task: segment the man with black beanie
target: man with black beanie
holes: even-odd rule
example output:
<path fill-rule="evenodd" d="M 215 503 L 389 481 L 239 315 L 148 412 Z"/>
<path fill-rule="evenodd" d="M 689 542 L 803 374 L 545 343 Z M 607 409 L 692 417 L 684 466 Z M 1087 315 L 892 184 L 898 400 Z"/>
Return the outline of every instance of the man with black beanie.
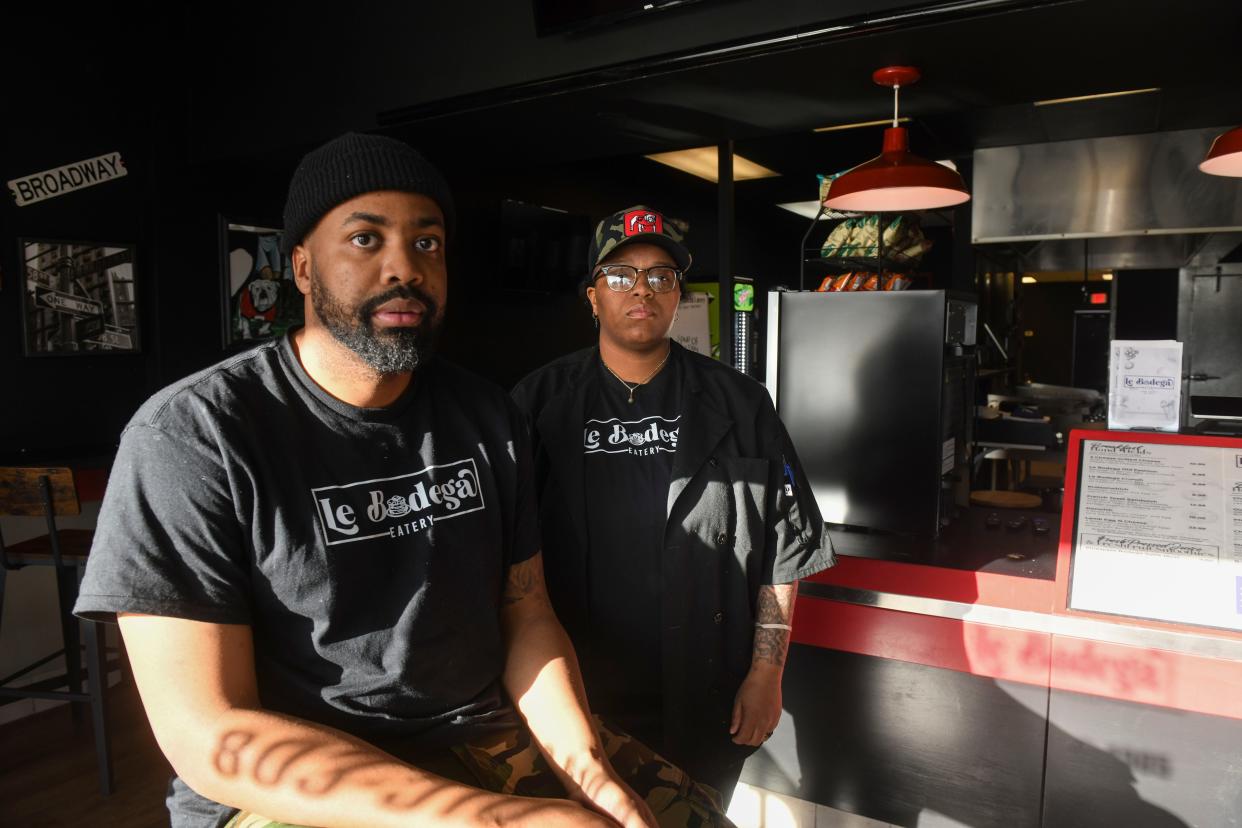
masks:
<path fill-rule="evenodd" d="M 520 417 L 502 390 L 433 355 L 447 296 L 445 245 L 455 224 L 451 195 L 440 173 L 410 146 L 386 137 L 348 134 L 306 155 L 294 174 L 286 203 L 284 245 L 306 305 L 306 326 L 160 390 L 140 408 L 122 434 L 76 610 L 84 618 L 118 620 L 153 731 L 176 772 L 167 799 L 174 828 L 209 826 L 586 825 L 727 824 L 708 794 L 642 745 L 597 725 L 588 712 L 573 651 L 546 598 L 539 547 L 528 440 Z"/>

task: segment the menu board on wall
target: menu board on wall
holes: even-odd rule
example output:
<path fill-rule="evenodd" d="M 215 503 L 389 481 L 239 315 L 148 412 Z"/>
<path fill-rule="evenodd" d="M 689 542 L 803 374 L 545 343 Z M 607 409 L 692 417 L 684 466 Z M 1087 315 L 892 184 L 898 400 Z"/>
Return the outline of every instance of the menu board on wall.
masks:
<path fill-rule="evenodd" d="M 1242 445 L 1197 445 L 1093 439 L 1083 439 L 1068 608 L 1242 631 Z"/>

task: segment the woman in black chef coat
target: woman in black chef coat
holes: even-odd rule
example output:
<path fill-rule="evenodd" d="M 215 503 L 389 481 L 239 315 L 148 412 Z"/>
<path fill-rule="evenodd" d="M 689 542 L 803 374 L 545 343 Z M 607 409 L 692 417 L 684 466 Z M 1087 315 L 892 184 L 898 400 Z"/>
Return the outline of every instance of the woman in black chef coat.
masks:
<path fill-rule="evenodd" d="M 555 609 L 576 645 L 592 710 L 634 735 L 729 799 L 745 758 L 773 732 L 781 713 L 781 678 L 790 636 L 797 580 L 833 565 L 832 545 L 794 451 L 765 389 L 746 375 L 675 344 L 669 337 L 691 259 L 679 228 L 659 212 L 639 205 L 601 220 L 592 239 L 585 293 L 599 329 L 599 345 L 561 358 L 525 377 L 512 394 L 530 424 L 535 452 L 546 578 Z"/>

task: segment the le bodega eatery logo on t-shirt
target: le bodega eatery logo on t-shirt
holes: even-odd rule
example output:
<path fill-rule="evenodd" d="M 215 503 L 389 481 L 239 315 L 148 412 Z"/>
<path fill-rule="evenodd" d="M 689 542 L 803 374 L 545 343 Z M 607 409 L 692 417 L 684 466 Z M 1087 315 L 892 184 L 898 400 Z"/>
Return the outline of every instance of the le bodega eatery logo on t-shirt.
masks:
<path fill-rule="evenodd" d="M 321 528 L 328 546 L 383 537 L 402 537 L 424 531 L 435 523 L 485 509 L 475 460 L 471 458 L 447 464 L 431 466 L 405 475 L 316 488 L 311 490 Z"/>
<path fill-rule="evenodd" d="M 602 420 L 588 419 L 584 432 L 584 454 L 608 453 L 612 454 L 623 453 L 641 456 L 666 452 L 675 453 L 677 447 L 680 415 L 671 419 L 658 416 L 648 417 L 638 421 L 622 421 L 618 419 Z"/>

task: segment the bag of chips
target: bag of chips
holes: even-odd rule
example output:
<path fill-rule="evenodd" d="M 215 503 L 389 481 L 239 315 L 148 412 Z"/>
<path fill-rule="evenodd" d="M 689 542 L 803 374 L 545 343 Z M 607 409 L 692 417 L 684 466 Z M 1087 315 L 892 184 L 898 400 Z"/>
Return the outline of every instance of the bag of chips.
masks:
<path fill-rule="evenodd" d="M 829 235 L 821 249 L 821 257 L 830 257 L 843 255 L 841 251 L 843 245 L 847 243 L 855 229 L 856 219 L 846 219 L 838 224 Z"/>

